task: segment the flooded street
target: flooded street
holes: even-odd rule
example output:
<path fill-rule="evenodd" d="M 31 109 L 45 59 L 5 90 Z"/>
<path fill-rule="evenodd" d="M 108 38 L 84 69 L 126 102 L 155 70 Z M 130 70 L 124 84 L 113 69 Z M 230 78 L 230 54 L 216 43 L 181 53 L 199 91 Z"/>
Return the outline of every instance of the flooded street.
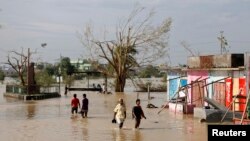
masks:
<path fill-rule="evenodd" d="M 148 103 L 147 98 L 147 93 L 139 93 L 142 107 L 147 118 L 142 120 L 139 130 L 133 130 L 134 122 L 132 119 L 131 113 L 138 93 L 132 92 L 121 94 L 113 94 L 107 95 L 94 92 L 71 92 L 66 96 L 50 99 L 35 101 L 22 101 L 10 98 L 2 97 L 3 91 L 1 85 L 0 110 L 0 132 L 1 140 L 8 141 L 90 141 L 161 141 L 207 141 L 207 128 L 206 123 L 200 123 L 197 119 L 193 119 L 191 115 L 185 115 L 175 114 L 167 110 L 163 110 L 160 114 L 157 114 L 160 108 L 151 109 L 145 108 Z M 70 103 L 73 93 L 77 93 L 78 98 L 82 99 L 82 94 L 86 93 L 89 100 L 89 109 L 88 118 L 82 118 L 79 114 L 76 118 L 71 118 L 71 108 Z M 113 110 L 117 102 L 120 97 L 124 98 L 127 109 L 127 118 L 124 124 L 124 129 L 120 130 L 118 129 L 118 125 L 110 123 L 113 117 Z M 151 93 L 151 96 L 155 98 L 149 102 L 159 107 L 165 102 L 165 93 Z"/>

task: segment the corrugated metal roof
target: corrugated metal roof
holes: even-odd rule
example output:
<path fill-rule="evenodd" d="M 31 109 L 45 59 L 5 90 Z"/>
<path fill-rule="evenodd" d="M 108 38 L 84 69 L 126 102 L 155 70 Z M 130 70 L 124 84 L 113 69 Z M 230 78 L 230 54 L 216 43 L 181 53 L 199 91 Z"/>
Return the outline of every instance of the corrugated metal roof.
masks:
<path fill-rule="evenodd" d="M 229 70 L 230 72 L 230 70 L 234 71 L 241 70 L 245 70 L 245 68 L 243 65 L 242 67 L 234 68 L 191 68 L 193 69 L 187 68 L 185 68 L 181 69 L 184 71 L 195 70 L 212 70 L 216 71 L 217 69 L 217 71 L 224 70 Z"/>

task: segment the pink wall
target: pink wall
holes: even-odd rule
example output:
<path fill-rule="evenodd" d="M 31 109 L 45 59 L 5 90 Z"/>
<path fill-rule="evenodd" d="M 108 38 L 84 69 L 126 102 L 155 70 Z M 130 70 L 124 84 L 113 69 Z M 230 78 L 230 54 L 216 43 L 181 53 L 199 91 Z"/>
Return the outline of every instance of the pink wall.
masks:
<path fill-rule="evenodd" d="M 197 80 L 200 76 L 201 78 L 198 80 L 204 79 L 209 77 L 209 72 L 206 70 L 199 70 L 195 71 L 191 70 L 193 71 L 188 71 L 187 75 L 188 77 L 187 76 L 188 84 L 189 84 L 193 81 Z M 187 101 L 191 101 L 191 89 L 189 89 L 188 92 L 188 98 L 189 100 Z"/>

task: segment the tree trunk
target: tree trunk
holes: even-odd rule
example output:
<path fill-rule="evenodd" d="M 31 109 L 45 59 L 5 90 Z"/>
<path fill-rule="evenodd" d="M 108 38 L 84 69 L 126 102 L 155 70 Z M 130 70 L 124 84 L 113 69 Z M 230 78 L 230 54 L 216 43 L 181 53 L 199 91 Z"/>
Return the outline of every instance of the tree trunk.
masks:
<path fill-rule="evenodd" d="M 25 86 L 25 82 L 22 74 L 20 73 L 19 72 L 19 77 L 21 81 L 22 86 Z"/>
<path fill-rule="evenodd" d="M 115 92 L 124 92 L 124 88 L 126 83 L 126 77 L 124 76 L 119 76 L 121 77 L 117 77 L 115 83 Z"/>

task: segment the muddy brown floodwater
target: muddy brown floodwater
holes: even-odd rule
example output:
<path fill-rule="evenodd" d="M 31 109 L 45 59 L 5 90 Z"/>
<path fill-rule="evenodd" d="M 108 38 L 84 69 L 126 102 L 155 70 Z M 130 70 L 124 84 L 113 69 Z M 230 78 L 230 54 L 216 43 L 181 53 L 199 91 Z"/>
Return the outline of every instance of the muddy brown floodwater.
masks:
<path fill-rule="evenodd" d="M 139 130 L 133 130 L 134 122 L 132 119 L 131 112 L 138 94 L 133 92 L 120 94 L 119 93 L 107 95 L 103 94 L 98 94 L 94 92 L 71 92 L 66 96 L 51 99 L 35 101 L 22 101 L 1 96 L 4 92 L 0 91 L 0 136 L 2 141 L 207 141 L 207 127 L 206 123 L 201 123 L 190 115 L 185 115 L 175 114 L 167 109 L 162 111 L 160 114 L 157 114 L 160 108 L 149 109 L 145 107 L 148 103 L 147 98 L 147 93 L 139 93 L 142 107 L 147 118 L 142 120 Z M 76 118 L 71 118 L 71 110 L 70 103 L 73 93 L 77 93 L 77 96 L 82 100 L 82 94 L 86 93 L 89 100 L 89 118 L 81 118 L 80 114 Z M 111 123 L 113 115 L 113 109 L 117 103 L 117 101 L 120 97 L 124 98 L 127 108 L 127 118 L 124 124 L 124 129 L 120 130 L 118 129 L 118 125 Z M 151 93 L 152 100 L 149 102 L 159 107 L 164 104 L 166 93 Z"/>

